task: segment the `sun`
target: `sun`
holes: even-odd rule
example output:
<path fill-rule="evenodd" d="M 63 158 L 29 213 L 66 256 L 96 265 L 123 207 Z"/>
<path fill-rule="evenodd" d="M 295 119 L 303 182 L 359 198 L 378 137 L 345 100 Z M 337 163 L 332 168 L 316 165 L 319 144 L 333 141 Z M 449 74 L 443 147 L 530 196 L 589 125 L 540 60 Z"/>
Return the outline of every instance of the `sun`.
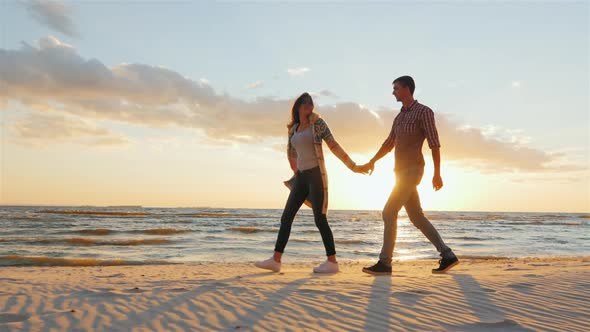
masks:
<path fill-rule="evenodd" d="M 329 157 L 326 161 L 328 170 L 330 201 L 330 208 L 341 209 L 382 210 L 395 185 L 395 175 L 393 169 L 393 161 L 385 158 L 378 162 L 372 175 L 365 175 L 353 173 L 341 164 L 339 160 Z M 432 180 L 434 173 L 431 162 L 425 166 L 424 173 L 418 191 L 423 210 L 449 211 L 461 209 L 468 205 L 473 200 L 469 196 L 472 177 L 465 177 L 468 171 L 457 166 L 451 165 L 443 165 L 441 172 L 444 184 L 441 190 L 435 192 L 432 186 Z M 400 213 L 404 214 L 406 210 L 402 208 Z"/>

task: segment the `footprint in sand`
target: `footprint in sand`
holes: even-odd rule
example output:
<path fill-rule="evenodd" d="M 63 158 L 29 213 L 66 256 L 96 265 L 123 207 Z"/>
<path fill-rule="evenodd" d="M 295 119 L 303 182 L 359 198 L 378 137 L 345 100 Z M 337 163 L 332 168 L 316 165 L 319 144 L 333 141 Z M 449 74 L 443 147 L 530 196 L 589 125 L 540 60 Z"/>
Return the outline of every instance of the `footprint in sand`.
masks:
<path fill-rule="evenodd" d="M 147 291 L 148 290 L 141 289 L 137 287 L 133 287 L 135 288 L 122 290 L 122 292 L 129 293 L 142 293 Z"/>
<path fill-rule="evenodd" d="M 0 278 L 0 281 L 19 281 L 18 279 L 10 278 Z"/>
<path fill-rule="evenodd" d="M 507 331 L 505 330 L 514 331 L 533 331 L 519 325 L 515 320 L 505 319 L 501 321 L 487 322 L 480 322 L 458 326 L 454 326 L 448 325 L 452 330 L 459 331 Z"/>
<path fill-rule="evenodd" d="M 9 313 L 0 313 L 0 324 L 3 323 L 19 322 L 24 321 L 30 318 L 30 315 L 26 315 Z"/>
<path fill-rule="evenodd" d="M 179 288 L 168 289 L 168 291 L 173 292 L 183 292 L 188 291 L 188 289 L 181 287 Z"/>
<path fill-rule="evenodd" d="M 105 278 L 118 277 L 122 277 L 125 275 L 122 273 L 119 273 L 111 275 L 100 276 L 96 276 L 96 278 Z"/>
<path fill-rule="evenodd" d="M 126 295 L 113 292 L 112 289 L 108 288 L 101 288 L 97 289 L 92 289 L 86 290 L 79 292 L 80 295 L 84 297 L 111 297 L 126 296 Z"/>
<path fill-rule="evenodd" d="M 426 290 L 417 289 L 415 290 L 409 290 L 408 293 L 410 293 L 420 295 L 424 295 L 424 296 L 433 294 L 433 292 Z"/>
<path fill-rule="evenodd" d="M 534 284 L 521 282 L 522 283 L 512 283 L 507 286 L 516 290 L 527 291 L 529 290 L 535 286 Z"/>
<path fill-rule="evenodd" d="M 428 291 L 420 290 L 411 290 L 407 291 L 402 291 L 394 292 L 391 296 L 395 299 L 399 301 L 407 306 L 414 306 L 417 302 L 421 300 L 426 296 L 433 293 Z"/>
<path fill-rule="evenodd" d="M 508 319 L 504 319 L 503 321 L 491 322 L 479 322 L 474 324 L 474 327 L 479 328 L 487 328 L 496 330 L 497 329 L 509 329 L 518 331 L 518 329 L 520 326 L 516 321 Z"/>
<path fill-rule="evenodd" d="M 392 293 L 392 296 L 398 298 L 398 297 L 403 298 L 411 299 L 416 298 L 421 298 L 425 296 L 433 294 L 432 293 L 432 292 L 424 290 L 409 290 L 407 291 L 399 291 Z"/>
<path fill-rule="evenodd" d="M 497 291 L 494 289 L 481 287 L 480 290 L 469 291 L 465 291 L 465 293 L 481 293 L 481 291 L 489 293 L 494 293 Z"/>

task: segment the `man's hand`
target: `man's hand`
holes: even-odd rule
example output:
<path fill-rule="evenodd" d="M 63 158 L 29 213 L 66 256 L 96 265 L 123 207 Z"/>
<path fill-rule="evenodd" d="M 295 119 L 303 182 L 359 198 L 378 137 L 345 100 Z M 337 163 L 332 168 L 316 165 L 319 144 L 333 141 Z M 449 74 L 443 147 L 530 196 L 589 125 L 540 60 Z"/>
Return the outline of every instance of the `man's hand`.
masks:
<path fill-rule="evenodd" d="M 371 175 L 372 174 L 374 170 L 375 164 L 374 162 L 368 162 L 368 163 L 364 165 L 367 169 L 369 175 Z"/>
<path fill-rule="evenodd" d="M 367 170 L 365 167 L 365 165 L 359 166 L 360 165 L 355 165 L 352 170 L 352 171 L 356 173 L 367 174 L 368 171 Z"/>
<path fill-rule="evenodd" d="M 374 163 L 369 162 L 369 163 L 366 164 L 361 166 L 358 166 L 359 170 L 360 173 L 367 174 L 371 175 L 374 169 Z"/>
<path fill-rule="evenodd" d="M 436 191 L 440 190 L 443 186 L 443 181 L 440 175 L 441 174 L 435 174 L 432 181 L 433 187 L 435 191 Z"/>

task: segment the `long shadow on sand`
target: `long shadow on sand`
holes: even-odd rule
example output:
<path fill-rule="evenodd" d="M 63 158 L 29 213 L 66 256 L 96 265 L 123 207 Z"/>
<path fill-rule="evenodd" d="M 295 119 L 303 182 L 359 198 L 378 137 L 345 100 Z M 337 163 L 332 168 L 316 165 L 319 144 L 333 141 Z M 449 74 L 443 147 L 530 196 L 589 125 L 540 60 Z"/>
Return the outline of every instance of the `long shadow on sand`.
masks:
<path fill-rule="evenodd" d="M 479 319 L 479 322 L 460 325 L 447 325 L 448 328 L 457 331 L 491 330 L 498 331 L 533 331 L 533 330 L 523 327 L 516 321 L 506 318 L 500 307 L 496 306 L 491 299 L 490 294 L 492 290 L 481 287 L 481 286 L 473 276 L 466 274 L 453 274 L 452 276 L 460 287 L 465 299 L 471 307 L 472 314 Z"/>

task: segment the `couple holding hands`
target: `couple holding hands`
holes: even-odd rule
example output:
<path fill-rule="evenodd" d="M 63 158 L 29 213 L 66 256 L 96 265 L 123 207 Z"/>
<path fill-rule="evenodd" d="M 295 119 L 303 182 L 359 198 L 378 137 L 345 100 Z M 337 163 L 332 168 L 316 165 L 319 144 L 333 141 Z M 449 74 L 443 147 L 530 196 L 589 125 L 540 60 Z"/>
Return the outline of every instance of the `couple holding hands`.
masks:
<path fill-rule="evenodd" d="M 384 226 L 382 249 L 376 264 L 363 268 L 363 272 L 376 275 L 392 274 L 392 259 L 397 233 L 397 219 L 399 210 L 404 206 L 410 220 L 428 239 L 435 247 L 441 257 L 438 268 L 431 269 L 433 273 L 443 273 L 459 263 L 454 253 L 444 242 L 438 232 L 425 216 L 422 210 L 417 188 L 422 178 L 425 164 L 421 149 L 425 139 L 431 151 L 434 165 L 434 176 L 432 182 L 434 190 L 439 190 L 444 185 L 440 173 L 440 144 L 432 110 L 414 99 L 415 83 L 411 76 L 403 76 L 393 80 L 393 94 L 398 102 L 402 102 L 403 106 L 395 118 L 389 135 L 373 158 L 367 163 L 361 166 L 356 165 L 333 137 L 327 124 L 314 110 L 313 100 L 307 92 L 296 99 L 291 112 L 292 117 L 288 127 L 288 160 L 295 175 L 285 183 L 291 190 L 284 209 L 273 256 L 266 260 L 256 262 L 254 266 L 276 272 L 281 270 L 281 258 L 289 238 L 292 223 L 300 207 L 305 203 L 312 208 L 316 226 L 320 232 L 326 252 L 327 260 L 312 270 L 317 273 L 335 273 L 339 271 L 333 235 L 327 220 L 328 193 L 327 176 L 322 148 L 322 141 L 326 142 L 331 151 L 335 155 L 351 170 L 358 173 L 371 174 L 377 161 L 395 148 L 395 185 L 382 211 Z"/>

